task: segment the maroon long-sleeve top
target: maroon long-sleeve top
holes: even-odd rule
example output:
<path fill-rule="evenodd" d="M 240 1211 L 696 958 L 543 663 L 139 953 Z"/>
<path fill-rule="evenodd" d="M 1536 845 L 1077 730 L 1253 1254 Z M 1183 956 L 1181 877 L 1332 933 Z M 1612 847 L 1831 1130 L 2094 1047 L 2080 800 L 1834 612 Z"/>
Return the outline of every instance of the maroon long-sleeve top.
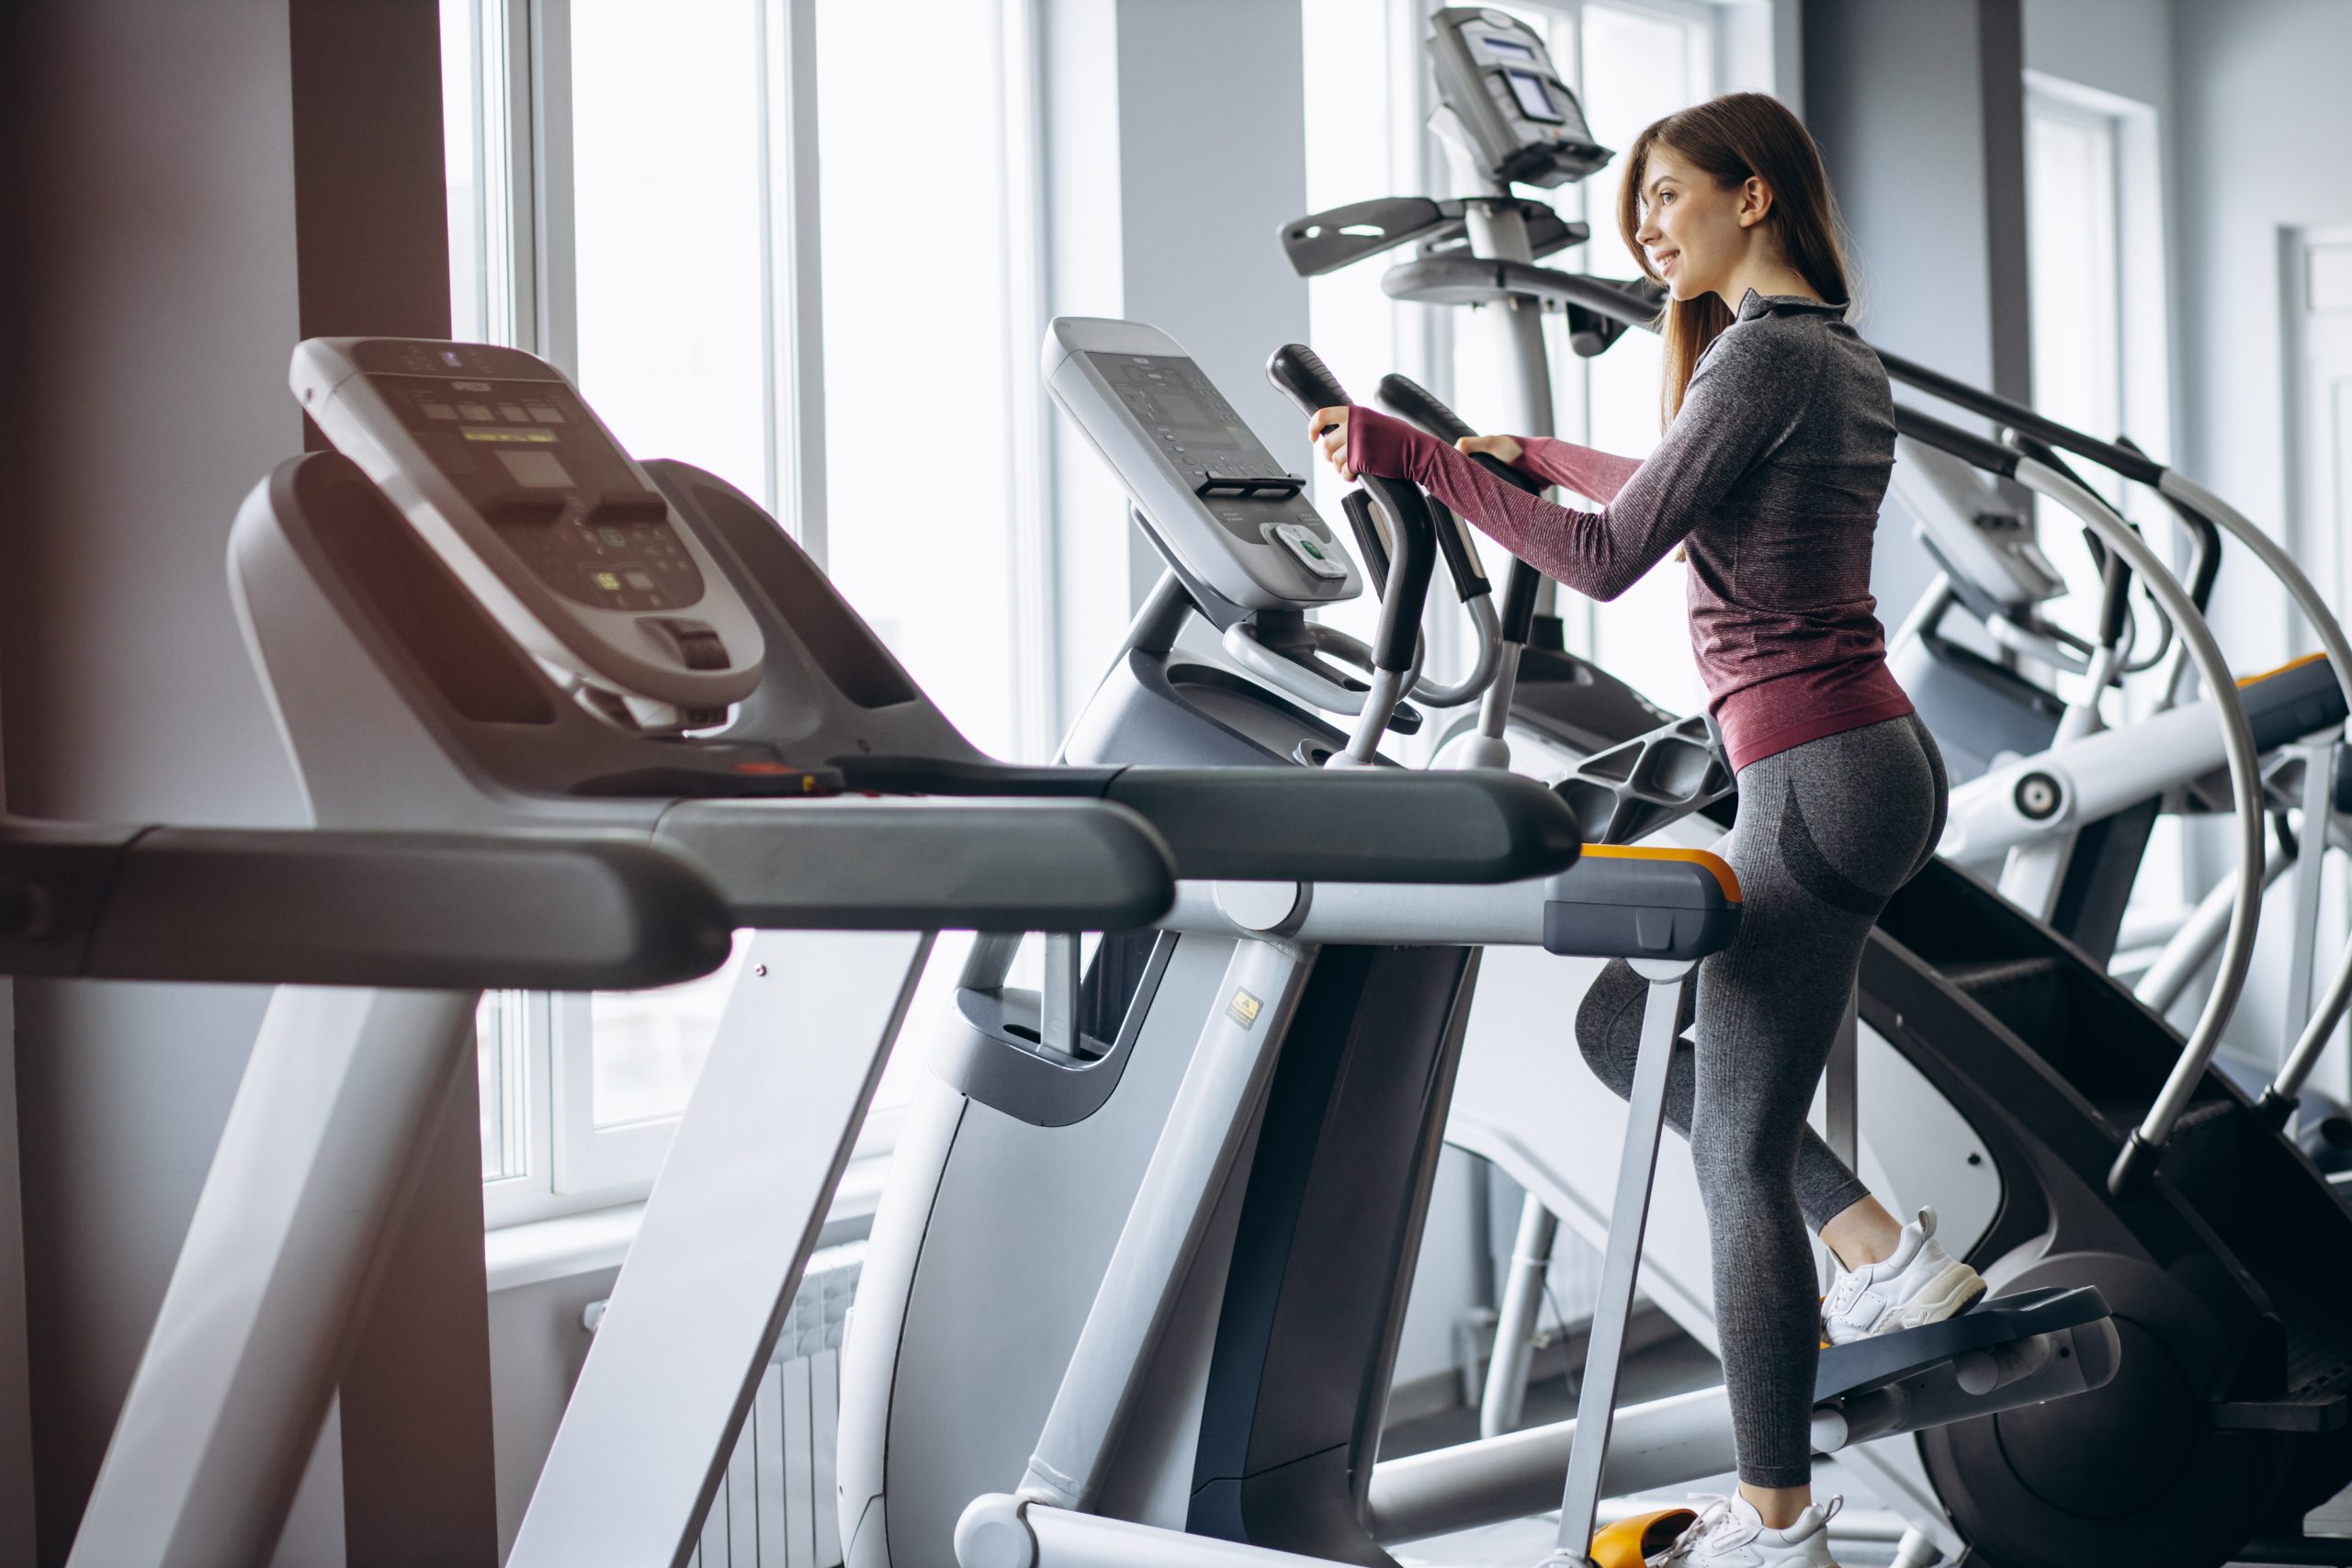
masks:
<path fill-rule="evenodd" d="M 1874 354 L 1843 321 L 1843 307 L 1795 297 L 1763 298 L 1750 291 L 1731 324 L 1703 354 L 1678 414 L 1655 453 L 1638 462 L 1547 437 L 1524 440 L 1523 469 L 1605 503 L 1600 512 L 1554 504 L 1506 484 L 1449 446 L 1371 409 L 1351 409 L 1347 445 L 1352 468 L 1419 483 L 1517 556 L 1574 590 L 1603 601 L 1616 598 L 1676 547 L 1687 546 L 1689 626 L 1702 681 L 1735 769 L 1807 741 L 1914 711 L 1889 670 L 1869 577 L 1875 526 L 1892 468 L 1894 430 L 1888 378 Z"/>

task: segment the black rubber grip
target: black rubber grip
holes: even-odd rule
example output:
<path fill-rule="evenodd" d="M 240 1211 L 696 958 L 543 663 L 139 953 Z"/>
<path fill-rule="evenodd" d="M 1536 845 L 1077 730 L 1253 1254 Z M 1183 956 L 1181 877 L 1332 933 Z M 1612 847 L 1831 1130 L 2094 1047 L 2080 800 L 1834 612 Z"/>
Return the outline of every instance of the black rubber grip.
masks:
<path fill-rule="evenodd" d="M 1499 619 L 1499 637 L 1504 643 L 1523 645 L 1527 642 L 1532 625 L 1542 582 L 1541 572 L 1525 561 L 1514 557 L 1507 573 L 1505 592 Z"/>
<path fill-rule="evenodd" d="M 1301 344 L 1286 344 L 1273 352 L 1267 363 L 1267 373 L 1273 385 L 1290 398 L 1302 412 L 1311 414 L 1323 408 L 1347 405 L 1352 400 L 1313 349 Z"/>
<path fill-rule="evenodd" d="M 1478 434 L 1436 397 L 1408 378 L 1393 373 L 1384 378 L 1375 391 L 1379 401 L 1397 415 L 1452 446 Z M 1545 486 L 1543 480 L 1487 453 L 1471 454 L 1472 460 L 1495 477 L 1530 494 L 1539 494 Z"/>
<path fill-rule="evenodd" d="M 1408 377 L 1392 372 L 1382 378 L 1376 389 L 1375 399 L 1391 412 L 1450 444 L 1477 434 L 1439 399 Z"/>
<path fill-rule="evenodd" d="M 1462 603 L 1491 592 L 1491 586 L 1471 540 L 1462 525 L 1445 506 L 1432 498 L 1428 502 L 1438 551 Z"/>
<path fill-rule="evenodd" d="M 1170 907 L 1174 886 L 1166 846 L 1136 814 L 1090 799 L 1001 798 L 928 801 L 685 802 L 664 814 L 656 841 L 683 849 L 707 869 L 745 923 L 769 929 L 1050 931 L 1127 930 L 1148 924 Z M 1103 774 L 1078 769 L 1084 784 L 1100 787 Z"/>
<path fill-rule="evenodd" d="M 1406 480 L 1363 476 L 1361 481 L 1389 518 L 1395 547 L 1388 586 L 1382 593 L 1380 614 L 1373 644 L 1374 665 L 1382 671 L 1401 672 L 1410 669 L 1419 642 L 1422 613 L 1434 564 L 1436 530 L 1429 503 L 1416 486 Z"/>
<path fill-rule="evenodd" d="M 1378 527 L 1371 497 L 1361 488 L 1349 491 L 1342 498 L 1341 509 L 1361 552 L 1375 597 L 1385 597 L 1390 561 L 1386 547 Z"/>
<path fill-rule="evenodd" d="M 1575 863 L 1582 846 L 1577 814 L 1556 794 L 1528 778 L 1495 771 L 1445 772 L 1392 769 L 1337 772 L 1288 769 L 1166 769 L 1136 767 L 1120 773 L 1104 798 L 1134 808 L 1160 831 L 1183 878 L 1245 880 L 1294 879 L 1374 883 L 1493 884 L 1553 874 Z"/>
<path fill-rule="evenodd" d="M 32 890 L 31 920 L 0 941 L 0 966 L 15 972 L 96 978 L 473 989 L 601 989 L 672 984 L 709 973 L 727 957 L 734 918 L 714 887 L 687 863 L 637 842 L 555 842 L 475 834 L 174 829 L 81 830 L 13 824 L 0 845 L 0 878 Z"/>

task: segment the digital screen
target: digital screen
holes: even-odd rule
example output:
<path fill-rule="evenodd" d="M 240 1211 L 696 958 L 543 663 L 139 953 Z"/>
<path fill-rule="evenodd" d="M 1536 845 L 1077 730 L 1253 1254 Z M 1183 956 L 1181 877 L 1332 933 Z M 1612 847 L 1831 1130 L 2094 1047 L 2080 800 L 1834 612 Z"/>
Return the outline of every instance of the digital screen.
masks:
<path fill-rule="evenodd" d="M 1563 117 L 1555 107 L 1544 79 L 1533 73 L 1506 70 L 1503 73 L 1522 113 L 1530 119 L 1550 123 L 1559 123 Z"/>
<path fill-rule="evenodd" d="M 555 453 L 542 450 L 500 450 L 495 455 L 516 484 L 528 488 L 572 488 L 574 481 Z"/>
<path fill-rule="evenodd" d="M 1536 58 L 1534 50 L 1530 46 L 1517 40 L 1487 34 L 1483 40 L 1487 50 L 1494 54 L 1532 62 Z"/>

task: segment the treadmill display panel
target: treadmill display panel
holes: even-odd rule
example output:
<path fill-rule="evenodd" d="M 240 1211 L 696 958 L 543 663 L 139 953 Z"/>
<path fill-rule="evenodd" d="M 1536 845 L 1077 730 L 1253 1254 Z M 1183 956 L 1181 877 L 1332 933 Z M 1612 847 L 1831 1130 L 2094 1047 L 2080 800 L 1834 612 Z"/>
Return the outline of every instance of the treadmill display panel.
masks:
<path fill-rule="evenodd" d="M 576 603 L 616 611 L 665 611 L 688 607 L 703 598 L 703 579 L 670 519 L 664 498 L 646 487 L 568 387 L 555 382 L 380 375 L 371 378 L 426 454 L 540 581 Z"/>
<path fill-rule="evenodd" d="M 1213 517 L 1230 534 L 1251 544 L 1266 543 L 1269 529 L 1295 523 L 1327 543 L 1332 536 L 1306 497 L 1305 479 L 1290 473 L 1263 446 L 1194 362 L 1185 358 L 1095 351 L 1083 355 L 1125 404 L 1129 414 Z"/>

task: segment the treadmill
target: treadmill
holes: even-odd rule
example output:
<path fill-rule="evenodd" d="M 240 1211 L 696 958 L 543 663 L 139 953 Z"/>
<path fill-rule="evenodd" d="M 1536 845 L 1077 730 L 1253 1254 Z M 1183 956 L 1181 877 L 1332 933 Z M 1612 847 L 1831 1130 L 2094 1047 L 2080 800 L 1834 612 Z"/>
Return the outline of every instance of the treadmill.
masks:
<path fill-rule="evenodd" d="M 1508 776 L 1007 767 L 966 742 L 775 523 L 721 479 L 683 465 L 634 461 L 559 371 L 518 350 L 428 340 L 312 340 L 295 352 L 291 389 L 336 449 L 288 460 L 248 496 L 231 536 L 232 595 L 317 819 L 327 829 L 461 828 L 662 852 L 697 866 L 724 899 L 724 923 L 757 933 L 548 1458 L 513 1560 L 584 1540 L 597 1561 L 679 1562 L 719 1475 L 938 930 L 1056 932 L 1054 970 L 1072 976 L 1079 932 L 1145 927 L 1170 907 L 1173 878 L 1296 877 L 1432 884 L 1513 881 L 1571 864 L 1580 845 L 1574 812 L 1534 783 Z M 74 1562 L 248 1564 L 267 1560 L 330 1403 L 340 1396 L 345 1536 L 353 1562 L 496 1563 L 484 1312 L 479 1227 L 403 1235 L 401 1197 L 423 1180 L 473 1180 L 476 1156 L 435 1118 L 472 1055 L 473 996 L 367 989 L 273 1007 L 74 1547 Z M 1069 1033 L 1070 1010 L 1046 997 L 1028 1015 L 1041 1057 Z M 252 1193 L 298 1194 L 284 1223 L 252 1224 Z"/>

